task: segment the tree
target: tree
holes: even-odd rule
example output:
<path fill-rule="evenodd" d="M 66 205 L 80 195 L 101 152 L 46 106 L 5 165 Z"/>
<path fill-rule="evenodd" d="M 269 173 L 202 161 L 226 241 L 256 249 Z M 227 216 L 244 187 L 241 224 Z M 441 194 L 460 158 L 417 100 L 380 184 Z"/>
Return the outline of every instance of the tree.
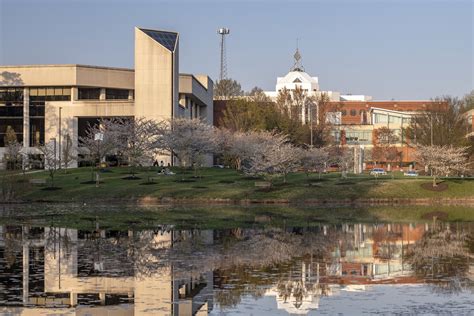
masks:
<path fill-rule="evenodd" d="M 398 135 L 396 135 L 395 131 L 387 127 L 381 127 L 374 131 L 375 144 L 372 150 L 372 158 L 376 166 L 376 161 L 387 163 L 390 169 L 390 163 L 395 161 L 401 157 L 397 149 L 394 145 L 400 141 Z"/>
<path fill-rule="evenodd" d="M 321 173 L 325 171 L 327 167 L 333 159 L 330 154 L 327 148 L 310 148 L 304 152 L 304 154 L 301 160 L 301 165 L 308 178 L 310 172 L 314 171 L 318 172 L 320 179 L 321 177 Z"/>
<path fill-rule="evenodd" d="M 287 136 L 268 132 L 261 132 L 253 139 L 258 139 L 258 142 L 248 143 L 250 155 L 248 166 L 245 166 L 245 172 L 251 174 L 263 176 L 271 182 L 272 178 L 276 176 L 283 176 L 285 184 L 289 173 L 294 171 L 299 167 L 302 154 L 301 150 L 290 144 Z"/>
<path fill-rule="evenodd" d="M 271 102 L 271 100 L 264 92 L 260 87 L 255 86 L 255 87 L 250 90 L 247 94 L 247 95 L 251 101 L 259 103 L 264 102 Z"/>
<path fill-rule="evenodd" d="M 463 106 L 463 112 L 470 111 L 468 110 L 474 109 L 474 91 L 473 89 L 470 93 L 466 94 L 462 100 Z"/>
<path fill-rule="evenodd" d="M 348 147 L 341 147 L 335 146 L 331 148 L 330 149 L 330 156 L 334 157 L 334 162 L 338 164 L 339 170 L 341 171 L 341 175 L 342 179 L 347 177 L 347 173 L 350 171 L 354 164 L 354 158 L 353 149 Z"/>
<path fill-rule="evenodd" d="M 69 166 L 73 161 L 77 160 L 77 155 L 75 154 L 73 145 L 72 140 L 69 134 L 66 134 L 64 138 L 64 143 L 62 147 L 62 161 L 61 161 L 65 169 L 65 173 L 66 173 Z"/>
<path fill-rule="evenodd" d="M 447 145 L 460 146 L 464 146 L 468 145 L 468 140 L 465 136 L 468 128 L 466 118 L 464 114 L 463 105 L 462 101 L 456 98 L 445 96 L 447 97 L 436 98 L 430 106 L 424 111 L 418 114 L 414 115 L 407 130 L 407 134 L 410 142 L 416 145 L 434 145 L 443 146 Z"/>
<path fill-rule="evenodd" d="M 196 173 L 200 166 L 205 155 L 214 153 L 217 149 L 216 133 L 213 127 L 197 119 L 176 118 L 165 121 L 159 123 L 157 127 L 157 138 L 154 146 L 159 149 L 162 153 L 170 154 L 178 160 L 179 164 L 183 170 L 187 167 L 193 167 Z"/>
<path fill-rule="evenodd" d="M 37 149 L 40 151 L 44 158 L 44 165 L 46 170 L 47 168 L 49 176 L 51 180 L 50 188 L 55 188 L 54 183 L 54 177 L 58 169 L 59 165 L 59 160 L 57 156 L 56 150 L 56 146 L 55 141 L 52 141 L 42 146 L 38 146 Z"/>
<path fill-rule="evenodd" d="M 156 143 L 158 136 L 158 127 L 155 121 L 142 118 L 136 118 L 134 119 L 126 119 L 116 120 L 109 124 L 109 129 L 111 133 L 118 140 L 116 148 L 127 160 L 130 167 L 130 173 L 132 178 L 135 178 L 136 167 L 144 165 L 150 165 L 157 152 Z"/>
<path fill-rule="evenodd" d="M 216 82 L 216 84 L 214 88 L 214 93 L 215 99 L 220 100 L 227 100 L 235 98 L 244 95 L 244 93 L 241 87 L 240 83 L 232 79 L 223 79 L 221 80 Z"/>
<path fill-rule="evenodd" d="M 415 152 L 416 161 L 430 169 L 432 173 L 433 187 L 437 187 L 437 177 L 446 176 L 456 172 L 461 173 L 465 171 L 467 167 L 466 147 L 455 147 L 450 145 L 440 146 L 436 145 L 430 146 L 418 145 Z"/>
<path fill-rule="evenodd" d="M 80 149 L 84 155 L 85 154 L 91 165 L 91 181 L 94 181 L 94 170 L 95 166 L 105 160 L 105 157 L 117 150 L 117 139 L 114 126 L 117 124 L 117 120 L 111 119 L 101 119 L 98 124 L 88 126 L 85 136 L 79 138 Z"/>
<path fill-rule="evenodd" d="M 266 109 L 269 105 L 243 99 L 238 99 L 236 100 L 229 100 L 227 103 L 220 122 L 220 126 L 229 130 L 245 132 L 253 130 L 262 130 L 266 128 Z"/>
<path fill-rule="evenodd" d="M 18 169 L 19 165 L 21 162 L 22 144 L 17 141 L 17 137 L 15 131 L 11 126 L 7 126 L 6 131 L 4 138 L 4 142 L 6 149 L 4 156 L 5 162 L 6 160 L 6 165 L 7 169 L 11 169 L 14 170 Z"/>

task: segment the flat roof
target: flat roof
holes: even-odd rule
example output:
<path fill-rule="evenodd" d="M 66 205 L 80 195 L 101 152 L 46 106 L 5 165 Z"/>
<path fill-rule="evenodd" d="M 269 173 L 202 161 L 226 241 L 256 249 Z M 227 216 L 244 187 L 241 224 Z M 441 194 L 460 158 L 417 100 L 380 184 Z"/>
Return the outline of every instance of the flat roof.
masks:
<path fill-rule="evenodd" d="M 131 68 L 112 67 L 104 66 L 87 65 L 81 64 L 37 64 L 35 65 L 0 65 L 0 69 L 5 68 L 33 68 L 60 67 L 73 67 L 88 68 L 97 69 L 114 70 L 125 71 L 129 71 L 133 72 L 135 70 Z"/>

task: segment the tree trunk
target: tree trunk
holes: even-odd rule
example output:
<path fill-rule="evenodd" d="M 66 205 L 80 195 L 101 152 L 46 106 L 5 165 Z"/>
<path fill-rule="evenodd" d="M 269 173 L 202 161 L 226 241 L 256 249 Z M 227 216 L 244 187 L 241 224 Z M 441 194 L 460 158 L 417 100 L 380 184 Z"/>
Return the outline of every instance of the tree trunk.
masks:
<path fill-rule="evenodd" d="M 435 187 L 437 186 L 436 179 L 436 175 L 433 175 L 433 182 L 432 186 Z"/>

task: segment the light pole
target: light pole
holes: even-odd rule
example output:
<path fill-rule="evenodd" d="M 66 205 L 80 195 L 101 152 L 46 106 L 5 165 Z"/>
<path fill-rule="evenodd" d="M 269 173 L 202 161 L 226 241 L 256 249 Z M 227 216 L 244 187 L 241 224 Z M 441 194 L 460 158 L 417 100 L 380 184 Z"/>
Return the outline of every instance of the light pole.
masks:
<path fill-rule="evenodd" d="M 61 117 L 62 107 L 59 107 L 59 131 L 58 136 L 59 144 L 58 142 L 59 155 L 58 159 L 59 163 L 59 169 L 61 169 L 61 136 L 62 132 L 61 125 Z"/>
<path fill-rule="evenodd" d="M 309 107 L 310 123 L 310 148 L 313 148 L 313 123 L 312 106 L 312 102 L 311 102 Z"/>
<path fill-rule="evenodd" d="M 57 149 L 56 151 L 57 146 L 55 145 L 57 145 L 56 138 L 52 138 L 49 140 L 53 142 L 54 158 L 54 169 L 56 169 L 56 165 L 57 153 Z"/>

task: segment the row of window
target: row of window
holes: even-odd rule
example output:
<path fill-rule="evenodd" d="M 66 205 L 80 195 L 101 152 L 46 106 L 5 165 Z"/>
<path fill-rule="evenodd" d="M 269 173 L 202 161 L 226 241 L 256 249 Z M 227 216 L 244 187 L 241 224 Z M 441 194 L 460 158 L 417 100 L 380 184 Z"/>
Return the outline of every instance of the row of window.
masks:
<path fill-rule="evenodd" d="M 71 87 L 40 87 L 38 88 L 29 88 L 30 101 L 34 102 L 43 101 L 71 101 Z M 23 88 L 0 88 L 0 105 L 21 105 L 24 99 Z M 78 100 L 100 100 L 101 88 L 78 88 Z M 105 98 L 109 100 L 125 100 L 129 99 L 129 90 L 123 89 L 111 89 L 107 88 L 105 91 Z"/>
<path fill-rule="evenodd" d="M 67 101 L 71 100 L 71 87 L 43 87 L 41 88 L 30 88 L 30 101 Z"/>
<path fill-rule="evenodd" d="M 30 118 L 29 127 L 30 131 L 29 139 L 31 148 L 38 145 L 44 144 L 45 138 L 45 122 L 44 118 Z M 0 124 L 0 147 L 5 147 L 6 132 L 9 126 L 13 130 L 16 136 L 17 142 L 22 143 L 23 141 L 23 118 L 16 118 L 14 119 L 4 119 L 5 124 Z"/>
<path fill-rule="evenodd" d="M 78 91 L 78 99 L 81 100 L 99 100 L 100 98 L 101 93 L 101 89 L 99 88 L 79 88 Z M 105 98 L 109 100 L 125 100 L 129 99 L 129 90 L 123 89 L 105 89 Z"/>
<path fill-rule="evenodd" d="M 353 109 L 349 111 L 351 116 L 356 116 L 357 114 L 357 110 Z M 347 116 L 348 114 L 347 110 L 342 110 L 341 112 L 342 116 Z M 365 111 L 364 110 L 360 110 L 359 113 L 359 115 L 363 115 Z"/>
<path fill-rule="evenodd" d="M 21 102 L 23 102 L 23 89 L 21 88 L 0 88 L 0 103 Z"/>

